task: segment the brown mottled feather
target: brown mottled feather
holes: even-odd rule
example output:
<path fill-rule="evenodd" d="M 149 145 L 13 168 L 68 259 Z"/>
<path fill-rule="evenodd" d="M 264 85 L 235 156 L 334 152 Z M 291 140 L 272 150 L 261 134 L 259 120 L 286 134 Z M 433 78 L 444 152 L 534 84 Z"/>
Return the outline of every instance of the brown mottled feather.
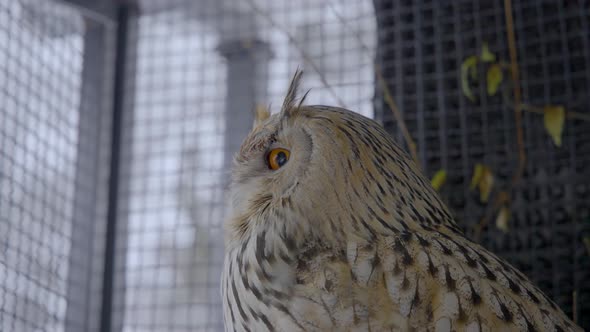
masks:
<path fill-rule="evenodd" d="M 531 331 L 580 331 L 577 326 L 520 272 L 462 234 L 453 218 L 427 180 L 404 152 L 378 123 L 347 110 L 324 106 L 302 106 L 295 103 L 300 75 L 299 71 L 291 85 L 281 113 L 270 117 L 254 129 L 244 142 L 236 158 L 232 184 L 232 214 L 227 223 L 226 259 L 222 283 L 225 328 L 229 331 L 379 331 L 387 330 L 420 331 L 485 331 L 508 330 Z M 264 162 L 268 151 L 277 147 L 290 150 L 290 159 L 281 169 L 272 172 Z"/>

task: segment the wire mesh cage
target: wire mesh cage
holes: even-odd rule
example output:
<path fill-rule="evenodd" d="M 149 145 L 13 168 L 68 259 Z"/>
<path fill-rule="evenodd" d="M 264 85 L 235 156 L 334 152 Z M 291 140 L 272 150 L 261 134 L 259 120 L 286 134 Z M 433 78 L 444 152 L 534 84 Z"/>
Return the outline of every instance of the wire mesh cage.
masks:
<path fill-rule="evenodd" d="M 110 149 L 106 148 L 109 139 L 111 67 L 112 57 L 112 28 L 87 19 L 77 10 L 57 2 L 16 1 L 0 1 L 0 292 L 0 331 L 83 330 L 91 323 L 98 327 L 98 320 L 91 316 L 101 308 L 101 277 L 104 241 L 104 225 L 106 188 L 103 184 L 108 175 L 108 167 L 103 167 L 110 156 Z"/>
<path fill-rule="evenodd" d="M 253 123 L 252 111 L 256 106 L 280 103 L 293 70 L 307 60 L 319 67 L 306 78 L 306 87 L 315 89 L 309 100 L 326 104 L 343 103 L 368 115 L 372 114 L 372 51 L 360 46 L 357 38 L 346 39 L 345 32 L 334 17 L 324 10 L 327 3 L 294 4 L 277 2 L 242 4 L 237 9 L 238 2 L 188 2 L 171 5 L 166 1 L 151 1 L 141 8 L 141 14 L 131 17 L 129 39 L 137 43 L 137 51 L 127 60 L 135 78 L 134 95 L 125 108 L 134 114 L 124 125 L 130 135 L 125 140 L 132 146 L 121 162 L 129 165 L 128 188 L 121 194 L 129 200 L 128 207 L 120 210 L 120 219 L 128 222 L 118 224 L 128 235 L 125 245 L 118 248 L 117 254 L 127 261 L 124 268 L 125 282 L 118 285 L 126 294 L 126 299 L 112 309 L 125 314 L 123 326 L 133 329 L 156 330 L 174 328 L 180 330 L 221 329 L 219 282 L 223 253 L 222 225 L 224 214 L 224 194 L 233 155 Z M 339 5 L 347 10 L 341 14 L 351 16 L 370 46 L 375 24 L 370 3 L 360 4 L 348 1 Z M 310 54 L 299 48 L 315 48 Z M 330 85 L 322 85 L 321 79 L 330 80 Z"/>
<path fill-rule="evenodd" d="M 452 3 L 387 1 L 375 0 L 379 35 L 378 59 L 389 89 L 403 112 L 408 129 L 416 141 L 423 170 L 430 176 L 440 169 L 448 170 L 448 183 L 441 193 L 468 233 L 494 252 L 507 259 L 530 277 L 571 316 L 574 312 L 583 326 L 590 324 L 589 257 L 582 240 L 590 230 L 588 203 L 590 173 L 586 167 L 589 148 L 590 124 L 587 120 L 590 59 L 588 29 L 590 11 L 586 3 L 562 1 L 515 1 L 512 9 L 523 103 L 527 105 L 562 105 L 573 114 L 578 113 L 587 119 L 568 119 L 561 147 L 557 147 L 545 132 L 543 115 L 526 111 L 522 115 L 524 153 L 519 152 L 518 133 L 512 92 L 515 84 L 506 84 L 502 93 L 490 97 L 484 81 L 474 87 L 475 101 L 470 101 L 462 90 L 461 68 L 467 58 L 480 54 L 484 43 L 500 62 L 510 62 L 505 8 L 501 2 L 475 1 L 456 1 Z M 493 225 L 495 216 L 480 200 L 478 192 L 468 189 L 477 163 L 488 165 L 495 173 L 494 180 L 500 190 L 508 190 L 511 215 L 510 228 L 506 233 Z M 376 107 L 386 128 L 403 140 L 391 113 L 379 95 L 376 99 Z M 523 153 L 527 158 L 520 183 L 512 185 L 514 174 L 518 174 L 519 158 Z M 481 232 L 482 221 L 492 223 Z"/>
<path fill-rule="evenodd" d="M 509 184 L 519 164 L 518 133 L 512 94 L 515 85 L 507 77 L 496 95 L 488 96 L 481 80 L 472 79 L 474 102 L 464 95 L 461 70 L 466 58 L 479 54 L 484 43 L 501 64 L 511 65 L 505 8 L 500 2 L 466 1 L 455 2 L 383 0 L 364 1 L 344 0 L 282 1 L 260 0 L 137 0 L 66 1 L 0 0 L 0 299 L 0 331 L 222 331 L 219 281 L 223 258 L 223 222 L 226 211 L 226 193 L 232 157 L 252 125 L 254 108 L 264 106 L 276 112 L 295 68 L 305 68 L 304 89 L 312 89 L 306 103 L 342 106 L 378 120 L 403 144 L 405 138 L 387 95 L 398 105 L 402 121 L 416 145 L 421 168 L 430 176 L 442 168 L 449 177 L 440 192 L 471 237 L 478 237 L 485 246 L 518 266 L 585 328 L 590 328 L 590 260 L 582 239 L 590 235 L 588 154 L 589 150 L 588 94 L 590 83 L 590 9 L 584 1 L 515 1 L 512 7 L 523 103 L 530 105 L 563 105 L 568 111 L 561 149 L 554 146 L 543 125 L 543 116 L 527 110 L 521 117 L 527 162 L 520 182 L 509 190 L 510 221 L 508 233 L 494 227 L 495 212 L 468 186 L 477 162 L 493 170 L 497 189 Z M 490 224 L 479 227 L 487 215 L 492 214 Z"/>

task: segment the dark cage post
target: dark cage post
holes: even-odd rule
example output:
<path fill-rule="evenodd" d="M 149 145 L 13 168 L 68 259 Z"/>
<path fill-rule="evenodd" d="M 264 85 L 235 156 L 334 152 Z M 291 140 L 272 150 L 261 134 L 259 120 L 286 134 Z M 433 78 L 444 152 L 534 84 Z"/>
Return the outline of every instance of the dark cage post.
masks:
<path fill-rule="evenodd" d="M 125 103 L 124 105 L 127 90 L 126 81 L 127 68 L 126 64 L 129 41 L 127 37 L 129 26 L 129 17 L 134 14 L 135 6 L 121 5 L 117 9 L 117 37 L 115 61 L 115 72 L 113 86 L 112 119 L 111 134 L 111 152 L 109 168 L 108 196 L 109 196 L 106 220 L 104 269 L 103 276 L 102 290 L 103 298 L 100 313 L 101 320 L 100 325 L 100 330 L 106 332 L 121 330 L 122 322 L 122 317 L 113 312 L 124 299 L 124 287 L 119 288 L 115 298 L 114 294 L 116 281 L 124 285 L 124 280 L 115 273 L 116 267 L 125 265 L 125 257 L 116 255 L 117 239 L 121 238 L 124 243 L 126 234 L 120 226 L 121 221 L 118 210 L 120 197 L 119 192 L 121 183 L 126 183 L 121 177 L 121 171 L 128 169 L 121 162 L 123 131 Z M 119 319 L 114 321 L 113 316 Z M 123 263 L 117 261 L 123 259 Z"/>
<path fill-rule="evenodd" d="M 468 235 L 519 268 L 586 330 L 590 325 L 590 3 L 581 0 L 497 1 L 314 0 L 302 2 L 283 0 L 0 0 L 0 331 L 130 331 L 219 331 L 223 329 L 219 283 L 223 260 L 223 221 L 227 212 L 227 187 L 232 158 L 252 125 L 254 108 L 269 105 L 276 113 L 295 68 L 304 67 L 303 90 L 311 89 L 305 103 L 342 106 L 377 120 L 412 154 L 429 177 L 444 174 L 447 181 L 438 189 Z M 564 121 L 557 140 L 543 120 L 548 112 L 563 114 Z"/>

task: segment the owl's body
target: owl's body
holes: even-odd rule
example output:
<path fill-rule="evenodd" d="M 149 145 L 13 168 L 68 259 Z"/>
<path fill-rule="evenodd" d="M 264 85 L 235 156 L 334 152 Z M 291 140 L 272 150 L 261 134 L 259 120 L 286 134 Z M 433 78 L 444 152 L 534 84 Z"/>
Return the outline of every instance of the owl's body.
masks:
<path fill-rule="evenodd" d="M 403 151 L 377 123 L 353 112 L 333 107 L 295 105 L 294 98 L 298 79 L 296 75 L 280 114 L 274 115 L 256 127 L 246 139 L 236 159 L 232 182 L 232 213 L 227 225 L 226 257 L 222 283 L 225 328 L 229 331 L 483 331 L 509 330 L 534 331 L 576 331 L 580 329 L 519 271 L 464 236 L 430 184 Z M 278 148 L 290 151 L 288 161 L 278 169 L 270 169 L 267 163 L 269 151 Z"/>

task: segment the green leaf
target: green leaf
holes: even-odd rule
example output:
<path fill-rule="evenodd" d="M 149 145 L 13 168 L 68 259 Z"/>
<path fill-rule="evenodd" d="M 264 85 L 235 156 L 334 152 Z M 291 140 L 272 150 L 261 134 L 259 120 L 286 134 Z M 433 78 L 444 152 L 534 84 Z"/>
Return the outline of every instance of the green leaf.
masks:
<path fill-rule="evenodd" d="M 544 106 L 544 124 L 545 128 L 556 146 L 560 147 L 562 143 L 562 135 L 565 119 L 565 110 L 563 106 Z"/>
<path fill-rule="evenodd" d="M 509 230 L 508 223 L 510 219 L 511 215 L 510 211 L 507 206 L 503 206 L 500 210 L 496 218 L 496 227 L 505 233 L 508 233 Z"/>
<path fill-rule="evenodd" d="M 487 63 L 496 61 L 496 56 L 492 53 L 490 51 L 488 47 L 487 43 L 483 43 L 481 52 L 480 57 L 480 58 L 482 61 Z"/>
<path fill-rule="evenodd" d="M 469 76 L 473 79 L 477 78 L 477 68 L 478 56 L 470 56 L 464 60 L 461 66 L 461 83 L 463 94 L 472 101 L 475 101 L 475 97 L 472 92 L 469 83 Z"/>
<path fill-rule="evenodd" d="M 432 185 L 434 189 L 438 191 L 446 181 L 446 175 L 447 175 L 445 170 L 441 169 L 435 173 L 431 181 L 431 185 Z"/>
<path fill-rule="evenodd" d="M 487 93 L 490 97 L 496 94 L 498 90 L 498 88 L 501 83 L 503 79 L 503 73 L 501 68 L 499 64 L 492 64 L 494 65 L 490 66 L 487 72 Z"/>

